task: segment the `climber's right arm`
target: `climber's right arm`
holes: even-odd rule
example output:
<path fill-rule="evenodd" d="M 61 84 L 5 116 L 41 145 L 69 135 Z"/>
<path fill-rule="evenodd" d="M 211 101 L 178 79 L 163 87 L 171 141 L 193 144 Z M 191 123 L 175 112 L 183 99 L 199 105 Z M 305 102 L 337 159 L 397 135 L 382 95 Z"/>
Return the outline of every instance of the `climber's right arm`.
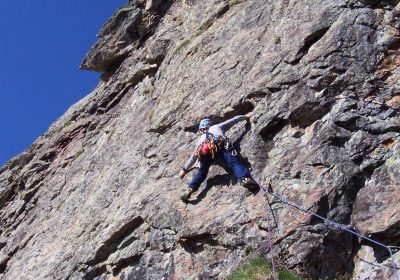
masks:
<path fill-rule="evenodd" d="M 198 158 L 197 154 L 197 150 L 198 144 L 200 140 L 198 140 L 197 143 L 196 147 L 190 157 L 181 169 L 179 173 L 179 177 L 182 178 L 184 177 L 189 170 L 194 164 L 197 160 Z"/>
<path fill-rule="evenodd" d="M 183 178 L 193 165 L 194 165 L 198 158 L 197 153 L 198 148 L 201 143 L 206 139 L 206 135 L 204 134 L 198 138 L 196 142 L 196 146 L 193 152 L 188 160 L 181 169 L 179 173 L 179 177 L 182 178 Z"/>
<path fill-rule="evenodd" d="M 179 176 L 181 178 L 183 178 L 190 168 L 193 166 L 197 159 L 197 156 L 195 152 L 194 152 L 189 159 L 185 164 L 180 171 Z"/>

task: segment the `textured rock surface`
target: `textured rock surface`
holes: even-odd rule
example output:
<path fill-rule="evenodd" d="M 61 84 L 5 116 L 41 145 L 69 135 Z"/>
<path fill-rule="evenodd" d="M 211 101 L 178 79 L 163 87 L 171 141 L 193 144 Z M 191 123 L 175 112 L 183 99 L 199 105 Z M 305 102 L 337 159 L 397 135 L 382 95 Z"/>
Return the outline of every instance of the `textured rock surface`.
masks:
<path fill-rule="evenodd" d="M 264 198 L 240 188 L 234 178 L 219 167 L 212 168 L 207 181 L 189 204 L 184 205 L 178 198 L 191 174 L 182 182 L 175 176 L 191 152 L 198 120 L 205 115 L 219 122 L 239 113 L 254 112 L 251 124 L 236 126 L 230 133 L 256 178 L 272 177 L 274 191 L 324 216 L 346 225 L 387 244 L 398 245 L 400 232 L 399 176 L 400 160 L 400 84 L 400 10 L 399 1 L 235 0 L 180 1 L 132 0 L 112 16 L 99 33 L 99 41 L 89 52 L 81 67 L 102 72 L 102 79 L 92 93 L 71 108 L 24 152 L 7 163 L 0 171 L 0 204 L 1 208 L 0 271 L 3 279 L 221 279 L 239 263 L 249 248 L 261 248 L 266 245 L 267 230 L 257 224 L 264 216 Z M 273 205 L 277 222 L 274 228 L 274 253 L 282 257 L 288 267 L 318 278 L 334 279 L 335 275 L 349 273 L 358 279 L 390 279 L 393 275 L 386 251 L 330 227 L 274 200 Z M 394 257 L 400 265 L 400 254 Z"/>

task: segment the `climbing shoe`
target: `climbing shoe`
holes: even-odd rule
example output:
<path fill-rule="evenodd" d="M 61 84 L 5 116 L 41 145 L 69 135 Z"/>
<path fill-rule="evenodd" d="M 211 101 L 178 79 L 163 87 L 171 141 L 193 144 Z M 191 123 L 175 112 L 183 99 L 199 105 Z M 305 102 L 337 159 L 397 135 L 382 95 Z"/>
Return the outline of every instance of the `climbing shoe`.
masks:
<path fill-rule="evenodd" d="M 190 189 L 188 189 L 183 193 L 180 195 L 180 199 L 185 203 L 187 203 L 190 197 L 194 191 L 195 190 L 188 188 Z"/>
<path fill-rule="evenodd" d="M 246 188 L 251 191 L 255 191 L 259 188 L 257 183 L 251 178 L 249 177 L 247 177 L 240 180 L 240 185 Z"/>

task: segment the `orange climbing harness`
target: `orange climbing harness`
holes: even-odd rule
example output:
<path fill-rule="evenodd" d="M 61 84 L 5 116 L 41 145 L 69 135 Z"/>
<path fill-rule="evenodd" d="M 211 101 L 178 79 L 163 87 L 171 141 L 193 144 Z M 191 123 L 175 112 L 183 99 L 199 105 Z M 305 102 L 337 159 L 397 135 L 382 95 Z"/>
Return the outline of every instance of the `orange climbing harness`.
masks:
<path fill-rule="evenodd" d="M 210 134 L 211 137 L 207 137 L 207 139 L 202 142 L 198 147 L 196 151 L 196 155 L 199 157 L 205 156 L 211 154 L 211 155 L 214 160 L 215 155 L 222 146 L 223 148 L 223 141 L 222 137 L 216 136 Z"/>

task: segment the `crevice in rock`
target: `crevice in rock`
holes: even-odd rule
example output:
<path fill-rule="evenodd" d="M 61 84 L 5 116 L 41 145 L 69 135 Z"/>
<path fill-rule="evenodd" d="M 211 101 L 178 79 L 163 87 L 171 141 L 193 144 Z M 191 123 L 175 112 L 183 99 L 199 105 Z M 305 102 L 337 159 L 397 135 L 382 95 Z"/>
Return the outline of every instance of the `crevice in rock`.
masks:
<path fill-rule="evenodd" d="M 128 84 L 123 90 L 116 94 L 114 98 L 105 106 L 105 112 L 107 112 L 111 110 L 113 108 L 119 103 L 129 90 L 132 86 L 132 84 Z"/>
<path fill-rule="evenodd" d="M 346 143 L 350 140 L 351 136 L 348 136 L 337 135 L 330 137 L 327 141 L 327 143 L 328 145 L 340 148 L 344 148 Z"/>
<path fill-rule="evenodd" d="M 329 212 L 329 203 L 328 196 L 322 196 L 318 201 L 316 205 L 316 209 L 315 213 L 323 217 L 327 218 L 327 216 Z M 312 225 L 323 223 L 323 220 L 315 216 L 312 216 L 311 215 L 309 224 Z"/>
<path fill-rule="evenodd" d="M 289 62 L 292 65 L 297 65 L 304 56 L 308 53 L 309 49 L 321 39 L 326 33 L 329 30 L 330 26 L 326 26 L 316 30 L 306 37 L 303 42 L 303 46 L 298 51 L 294 60 Z"/>
<path fill-rule="evenodd" d="M 127 237 L 124 241 L 119 244 L 117 248 L 119 249 L 117 250 L 121 250 L 127 247 L 133 243 L 135 241 L 139 239 L 135 236 L 130 236 L 132 237 Z"/>
<path fill-rule="evenodd" d="M 139 216 L 125 224 L 118 230 L 111 235 L 107 240 L 103 242 L 103 244 L 97 251 L 95 255 L 92 259 L 87 262 L 87 265 L 94 266 L 106 260 L 113 253 L 118 250 L 119 245 L 124 242 L 125 238 L 134 231 L 141 226 L 145 221 Z"/>
<path fill-rule="evenodd" d="M 95 278 L 107 273 L 107 270 L 106 265 L 102 265 L 94 268 L 88 271 L 85 275 L 83 279 L 86 280 L 91 280 L 95 279 Z"/>
<path fill-rule="evenodd" d="M 268 122 L 267 126 L 263 127 L 258 134 L 260 135 L 262 139 L 266 142 L 272 141 L 275 136 L 288 124 L 288 120 L 281 118 L 275 117 L 270 121 Z"/>
<path fill-rule="evenodd" d="M 262 98 L 266 97 L 270 95 L 270 92 L 266 91 L 258 90 L 251 92 L 244 98 L 247 100 Z"/>
<path fill-rule="evenodd" d="M 309 126 L 317 120 L 321 119 L 324 116 L 330 111 L 333 104 L 333 102 L 331 102 L 321 105 L 319 101 L 310 101 L 306 102 L 291 112 L 288 118 L 290 123 L 294 126 L 298 126 L 302 128 L 305 128 Z"/>
<path fill-rule="evenodd" d="M 116 90 L 108 94 L 99 102 L 88 110 L 88 113 L 92 115 L 95 114 L 103 114 L 106 112 L 106 108 L 109 110 L 115 106 L 122 98 L 130 87 L 131 86 L 121 87 L 121 84 Z"/>
<path fill-rule="evenodd" d="M 57 156 L 57 152 L 55 150 L 51 150 L 47 152 L 43 155 L 43 156 L 38 159 L 45 162 L 52 162 L 55 158 Z"/>
<path fill-rule="evenodd" d="M 281 86 L 284 86 L 285 89 L 291 88 L 290 87 L 295 85 L 298 84 L 299 80 L 300 80 L 299 78 L 295 78 L 295 79 L 288 81 L 282 81 L 277 83 Z"/>
<path fill-rule="evenodd" d="M 395 39 L 394 37 L 388 46 L 388 50 L 393 50 L 395 51 L 400 49 L 400 37 L 395 37 Z"/>
<path fill-rule="evenodd" d="M 342 120 L 334 120 L 334 124 L 337 125 L 337 126 L 352 132 L 356 131 L 358 127 L 357 126 L 357 120 L 361 118 L 359 117 L 361 116 L 355 115 L 353 116 L 352 116 Z"/>
<path fill-rule="evenodd" d="M 8 257 L 3 258 L 3 260 L 0 264 L 0 274 L 3 274 L 7 268 L 8 263 L 11 258 L 10 256 L 6 256 Z"/>
<path fill-rule="evenodd" d="M 197 254 L 205 250 L 205 245 L 208 245 L 214 247 L 220 244 L 219 243 L 215 238 L 215 235 L 214 235 L 210 233 L 204 233 L 202 234 L 183 237 L 179 240 L 178 241 L 182 246 L 186 252 L 191 253 Z"/>
<path fill-rule="evenodd" d="M 366 5 L 370 6 L 373 9 L 383 9 L 388 6 L 389 6 L 392 8 L 393 8 L 400 3 L 400 1 L 398 0 L 362 0 L 361 2 Z"/>
<path fill-rule="evenodd" d="M 281 87 L 271 86 L 267 86 L 266 88 L 272 93 L 276 93 L 281 91 L 285 89 Z"/>
<path fill-rule="evenodd" d="M 370 174 L 360 173 L 355 174 L 349 181 L 346 185 L 345 187 L 344 198 L 348 200 L 350 203 L 350 209 L 352 212 L 353 205 L 358 193 L 361 189 L 365 187 L 366 180 L 372 175 L 372 171 Z M 348 218 L 350 219 L 350 215 Z"/>
<path fill-rule="evenodd" d="M 356 244 L 356 238 L 336 228 L 328 227 L 322 224 L 318 223 L 313 226 L 308 225 L 301 228 L 301 230 L 296 230 L 294 236 L 289 239 L 285 236 L 284 242 L 290 242 L 286 245 L 297 248 L 291 251 L 286 251 L 287 259 L 291 268 L 297 267 L 301 268 L 300 270 L 307 273 L 307 276 L 313 279 L 333 279 L 353 270 L 354 266 L 353 258 L 356 251 L 353 250 L 353 244 Z M 323 258 L 336 260 L 333 262 L 320 262 Z M 308 247 L 303 245 L 312 242 L 315 245 Z M 297 259 L 300 250 L 302 255 L 301 260 Z"/>
<path fill-rule="evenodd" d="M 139 48 L 143 46 L 144 44 L 154 33 L 161 20 L 167 12 L 173 3 L 175 1 L 171 0 L 167 0 L 165 1 L 161 1 L 160 0 L 161 4 L 157 5 L 151 9 L 149 11 L 145 16 L 142 16 L 142 25 L 145 26 L 144 30 L 145 30 L 143 35 L 142 35 L 138 45 Z"/>
<path fill-rule="evenodd" d="M 175 231 L 172 227 L 168 226 L 161 227 L 157 226 L 155 226 L 150 222 L 146 220 L 144 221 L 149 225 L 151 229 L 159 230 L 164 231 L 162 230 L 167 230 L 171 232 L 175 235 L 177 235 L 176 229 Z"/>
<path fill-rule="evenodd" d="M 102 81 L 107 82 L 110 80 L 110 79 L 116 72 L 120 67 L 123 62 L 129 55 L 127 54 L 116 58 L 115 59 L 114 63 L 111 64 L 107 66 L 106 70 L 103 70 L 105 71 L 101 73 L 100 78 Z M 83 70 L 85 70 L 84 68 Z"/>
<path fill-rule="evenodd" d="M 115 277 L 119 275 L 122 270 L 128 267 L 133 267 L 139 264 L 143 254 L 138 254 L 140 255 L 135 255 L 130 257 L 119 260 L 114 266 L 112 270 L 113 276 Z"/>
<path fill-rule="evenodd" d="M 371 234 L 371 238 L 380 242 L 384 244 L 388 244 L 391 246 L 400 246 L 400 221 L 398 221 L 384 231 L 378 232 Z M 389 254 L 387 250 L 385 250 L 381 247 L 378 247 L 382 250 L 381 255 L 379 258 L 377 258 L 380 263 L 389 257 Z M 380 251 L 376 248 L 373 249 L 377 251 L 378 256 Z"/>
<path fill-rule="evenodd" d="M 151 127 L 147 129 L 147 132 L 157 133 L 158 134 L 164 134 L 167 130 L 171 129 L 173 124 L 171 123 L 166 123 L 168 124 L 160 125 L 155 127 Z"/>
<path fill-rule="evenodd" d="M 19 186 L 20 182 L 17 183 L 12 185 L 7 188 L 1 193 L 0 200 L 0 209 L 3 209 L 6 204 L 13 199 L 18 191 Z"/>
<path fill-rule="evenodd" d="M 340 208 L 340 205 L 344 205 L 348 210 L 340 213 L 340 219 L 338 222 L 346 224 L 351 224 L 351 216 L 353 211 L 354 203 L 360 190 L 364 188 L 366 183 L 371 177 L 375 170 L 384 164 L 384 161 L 379 161 L 372 165 L 365 168 L 361 171 L 356 173 L 343 185 L 342 190 L 342 194 L 340 195 L 336 192 L 331 192 L 335 197 L 331 198 L 331 203 L 330 210 Z M 362 163 L 362 160 L 359 162 Z"/>
<path fill-rule="evenodd" d="M 293 236 L 296 232 L 297 234 L 297 229 L 293 229 L 288 232 L 287 233 L 286 235 L 282 236 L 278 236 L 278 238 L 274 241 L 273 245 L 278 245 L 279 243 L 279 245 L 284 241 L 290 240 L 289 237 Z"/>
<path fill-rule="evenodd" d="M 324 252 L 323 255 L 328 258 L 332 259 L 336 258 L 339 261 L 335 262 L 334 268 L 329 262 L 323 264 L 319 262 L 316 266 L 322 269 L 321 274 L 317 274 L 323 279 L 325 275 L 333 277 L 335 279 L 341 275 L 352 272 L 354 269 L 354 257 L 357 251 L 353 249 L 358 245 L 356 238 L 341 230 L 334 228 L 330 228 L 323 238 L 322 244 Z"/>
<path fill-rule="evenodd" d="M 213 26 L 214 23 L 225 14 L 230 10 L 231 6 L 227 3 L 226 4 L 220 7 L 220 9 L 215 12 L 216 13 L 212 15 L 211 18 L 207 19 L 199 28 L 202 33 L 206 31 Z"/>
<path fill-rule="evenodd" d="M 128 86 L 130 87 L 136 85 L 140 82 L 144 80 L 147 77 L 145 76 L 153 77 L 155 76 L 159 68 L 159 65 L 163 62 L 162 57 L 161 57 L 156 58 L 158 59 L 157 63 L 154 63 L 150 65 L 147 65 L 135 72 L 134 75 L 131 76 L 127 82 Z"/>
<path fill-rule="evenodd" d="M 230 170 L 225 167 L 226 166 L 218 165 L 221 167 L 229 174 L 220 175 L 216 175 L 208 179 L 205 187 L 201 189 L 201 191 L 197 194 L 195 199 L 188 202 L 192 205 L 196 205 L 200 203 L 207 195 L 210 189 L 216 186 L 221 185 L 229 185 L 231 182 L 232 175 Z"/>
<path fill-rule="evenodd" d="M 198 124 L 193 124 L 195 125 L 188 126 L 183 128 L 183 129 L 185 132 L 196 133 L 198 130 Z"/>

